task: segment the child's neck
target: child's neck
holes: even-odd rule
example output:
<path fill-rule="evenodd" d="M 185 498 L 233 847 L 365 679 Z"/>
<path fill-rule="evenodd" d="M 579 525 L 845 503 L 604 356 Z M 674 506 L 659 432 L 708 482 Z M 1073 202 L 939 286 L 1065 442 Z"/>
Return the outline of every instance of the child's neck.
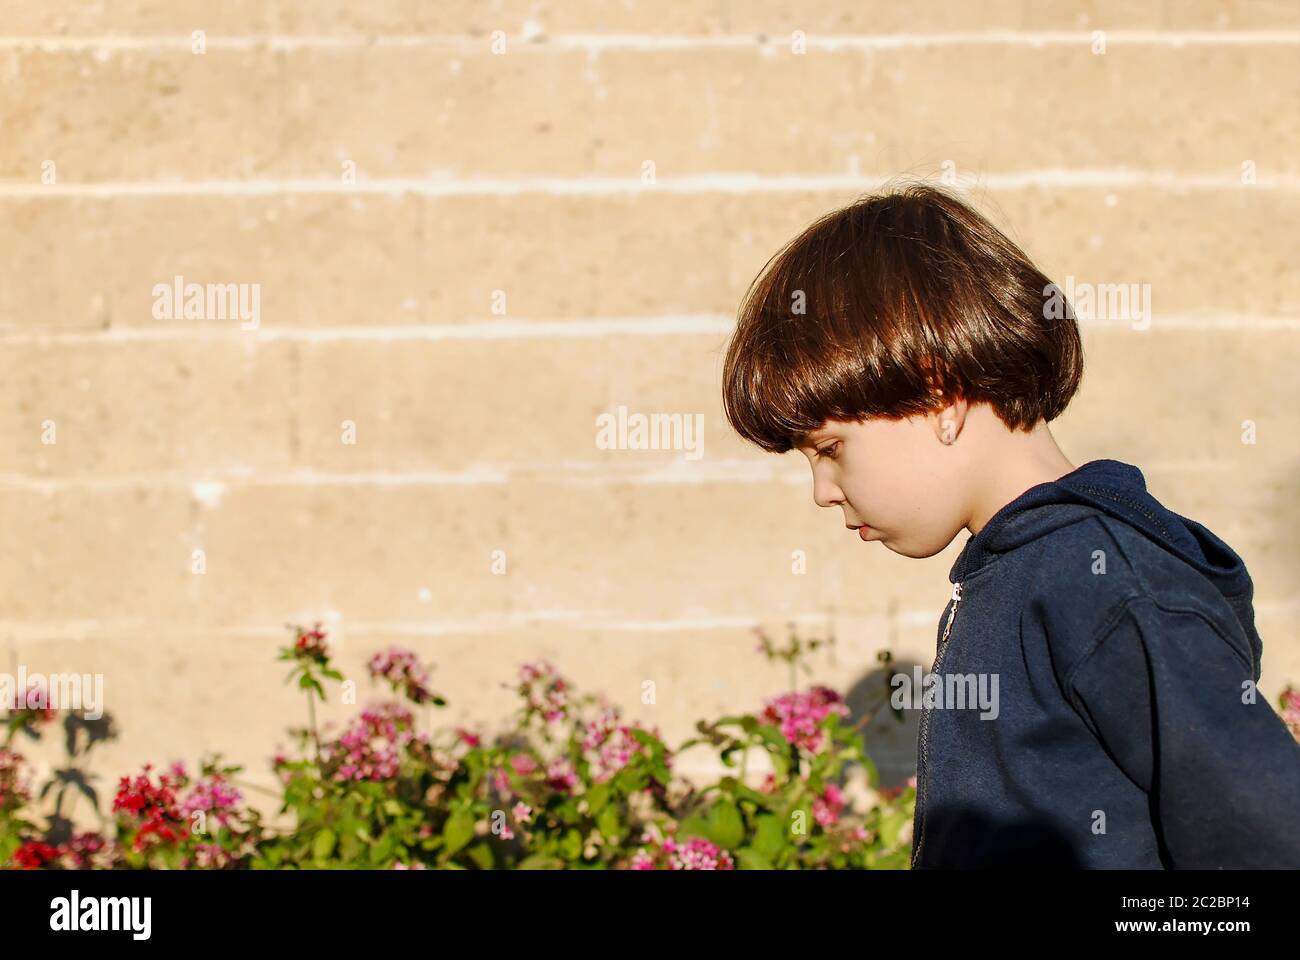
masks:
<path fill-rule="evenodd" d="M 987 444 L 981 444 L 983 468 L 972 471 L 973 475 L 982 478 L 974 492 L 971 514 L 965 528 L 976 535 L 995 513 L 1029 489 L 1039 484 L 1054 481 L 1077 469 L 1059 448 L 1045 421 L 1041 421 L 1029 433 L 1008 431 L 998 420 L 996 426 L 990 429 Z"/>

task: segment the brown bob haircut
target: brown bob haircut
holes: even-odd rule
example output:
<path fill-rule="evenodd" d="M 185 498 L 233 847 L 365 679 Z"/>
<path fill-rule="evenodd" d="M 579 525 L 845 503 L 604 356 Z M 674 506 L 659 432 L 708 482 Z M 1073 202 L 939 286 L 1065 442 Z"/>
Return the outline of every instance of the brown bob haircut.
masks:
<path fill-rule="evenodd" d="M 780 454 L 805 445 L 807 436 L 830 420 L 899 419 L 936 411 L 955 398 L 988 403 L 1009 430 L 1025 430 L 1062 414 L 1082 377 L 1082 349 L 1074 312 L 1066 305 L 1063 319 L 1047 319 L 1051 283 L 1018 247 L 983 216 L 947 192 L 927 184 L 915 183 L 863 198 L 818 219 L 769 259 L 746 293 L 724 363 L 723 396 L 726 419 L 741 436 L 768 451 Z"/>

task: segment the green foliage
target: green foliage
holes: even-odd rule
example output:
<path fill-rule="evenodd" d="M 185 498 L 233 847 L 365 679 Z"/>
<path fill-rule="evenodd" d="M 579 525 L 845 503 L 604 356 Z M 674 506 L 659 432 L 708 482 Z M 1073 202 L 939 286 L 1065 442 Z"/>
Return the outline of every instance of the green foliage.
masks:
<path fill-rule="evenodd" d="M 314 708 L 343 677 L 332 665 L 325 632 L 295 626 L 295 639 L 277 658 L 292 665 L 287 679 L 306 694 L 309 726 L 295 730 L 295 755 L 273 758 L 282 829 L 269 829 L 241 800 L 239 770 L 209 759 L 193 781 L 176 764 L 154 782 L 149 772 L 119 784 L 110 831 L 81 837 L 79 849 L 48 827 L 42 835 L 26 806 L 28 795 L 0 769 L 0 862 L 10 866 L 65 867 L 309 869 L 904 869 L 908 866 L 914 789 L 881 790 L 871 808 L 855 813 L 841 786 L 855 767 L 874 788 L 879 779 L 856 730 L 842 725 L 847 711 L 834 691 L 818 686 L 772 698 L 761 711 L 697 723 L 698 735 L 671 751 L 656 732 L 627 721 L 601 696 L 580 695 L 545 661 L 523 665 L 515 688 L 522 706 L 507 726 L 491 738 L 459 728 L 432 733 L 432 714 L 447 702 L 426 687 L 427 673 L 410 652 L 392 649 L 371 659 L 370 677 L 395 695 L 364 708 L 336 735 L 317 729 Z M 710 750 L 731 773 L 700 789 L 672 774 L 674 759 L 686 750 Z M 44 788 L 59 809 L 70 790 L 97 807 L 93 789 L 71 764 Z M 790 665 L 792 679 L 804 653 L 822 643 L 795 641 L 777 654 L 765 637 L 763 652 Z M 33 718 L 9 719 L 9 740 L 32 728 Z M 756 762 L 769 771 L 760 787 L 746 773 Z"/>

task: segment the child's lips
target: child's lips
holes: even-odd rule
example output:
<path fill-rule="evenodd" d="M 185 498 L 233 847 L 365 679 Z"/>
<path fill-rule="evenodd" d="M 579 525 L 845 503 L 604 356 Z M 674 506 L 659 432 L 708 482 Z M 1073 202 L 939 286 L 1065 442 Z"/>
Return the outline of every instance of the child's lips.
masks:
<path fill-rule="evenodd" d="M 868 526 L 864 525 L 857 529 L 860 537 L 864 542 L 870 540 L 871 530 Z"/>

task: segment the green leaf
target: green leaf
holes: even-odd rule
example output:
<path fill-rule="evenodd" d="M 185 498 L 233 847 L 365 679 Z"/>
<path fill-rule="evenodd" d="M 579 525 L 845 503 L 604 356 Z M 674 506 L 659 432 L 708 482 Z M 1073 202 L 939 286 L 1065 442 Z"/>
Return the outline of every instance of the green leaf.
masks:
<path fill-rule="evenodd" d="M 751 845 L 754 850 L 768 858 L 775 859 L 782 848 L 787 844 L 788 840 L 786 833 L 785 821 L 780 817 L 775 815 L 760 815 L 755 822 L 755 836 Z"/>
<path fill-rule="evenodd" d="M 474 835 L 475 818 L 471 813 L 462 810 L 454 813 L 448 818 L 443 830 L 443 836 L 445 844 L 445 853 L 448 857 L 457 852 L 470 842 Z"/>
<path fill-rule="evenodd" d="M 737 863 L 740 869 L 751 870 L 771 870 L 776 869 L 771 861 L 757 851 L 751 848 L 742 848 L 736 852 Z"/>
<path fill-rule="evenodd" d="M 699 816 L 689 816 L 680 821 L 677 832 L 678 835 L 683 837 L 698 836 L 709 840 L 711 827 L 709 821 Z"/>
<path fill-rule="evenodd" d="M 612 805 L 605 807 L 596 819 L 596 824 L 602 836 L 608 840 L 615 838 L 621 833 L 621 821 L 618 808 Z"/>
<path fill-rule="evenodd" d="M 739 846 L 744 838 L 744 823 L 740 812 L 733 801 L 727 800 L 715 804 L 709 812 L 709 837 L 719 846 L 729 850 Z"/>
<path fill-rule="evenodd" d="M 494 857 L 492 847 L 486 842 L 481 842 L 473 845 L 468 849 L 467 854 L 472 861 L 482 870 L 491 870 L 494 865 Z"/>
<path fill-rule="evenodd" d="M 312 844 L 312 852 L 314 860 L 327 860 L 335 850 L 336 836 L 333 830 L 326 828 L 316 834 Z"/>
<path fill-rule="evenodd" d="M 590 814 L 594 817 L 599 815 L 609 802 L 610 787 L 606 782 L 593 786 L 586 794 Z"/>
<path fill-rule="evenodd" d="M 533 854 L 518 863 L 517 869 L 526 870 L 558 870 L 564 868 L 564 863 L 556 857 L 543 854 Z"/>
<path fill-rule="evenodd" d="M 581 857 L 583 848 L 582 837 L 577 829 L 571 828 L 561 836 L 559 846 L 561 855 L 567 860 L 576 860 Z"/>

